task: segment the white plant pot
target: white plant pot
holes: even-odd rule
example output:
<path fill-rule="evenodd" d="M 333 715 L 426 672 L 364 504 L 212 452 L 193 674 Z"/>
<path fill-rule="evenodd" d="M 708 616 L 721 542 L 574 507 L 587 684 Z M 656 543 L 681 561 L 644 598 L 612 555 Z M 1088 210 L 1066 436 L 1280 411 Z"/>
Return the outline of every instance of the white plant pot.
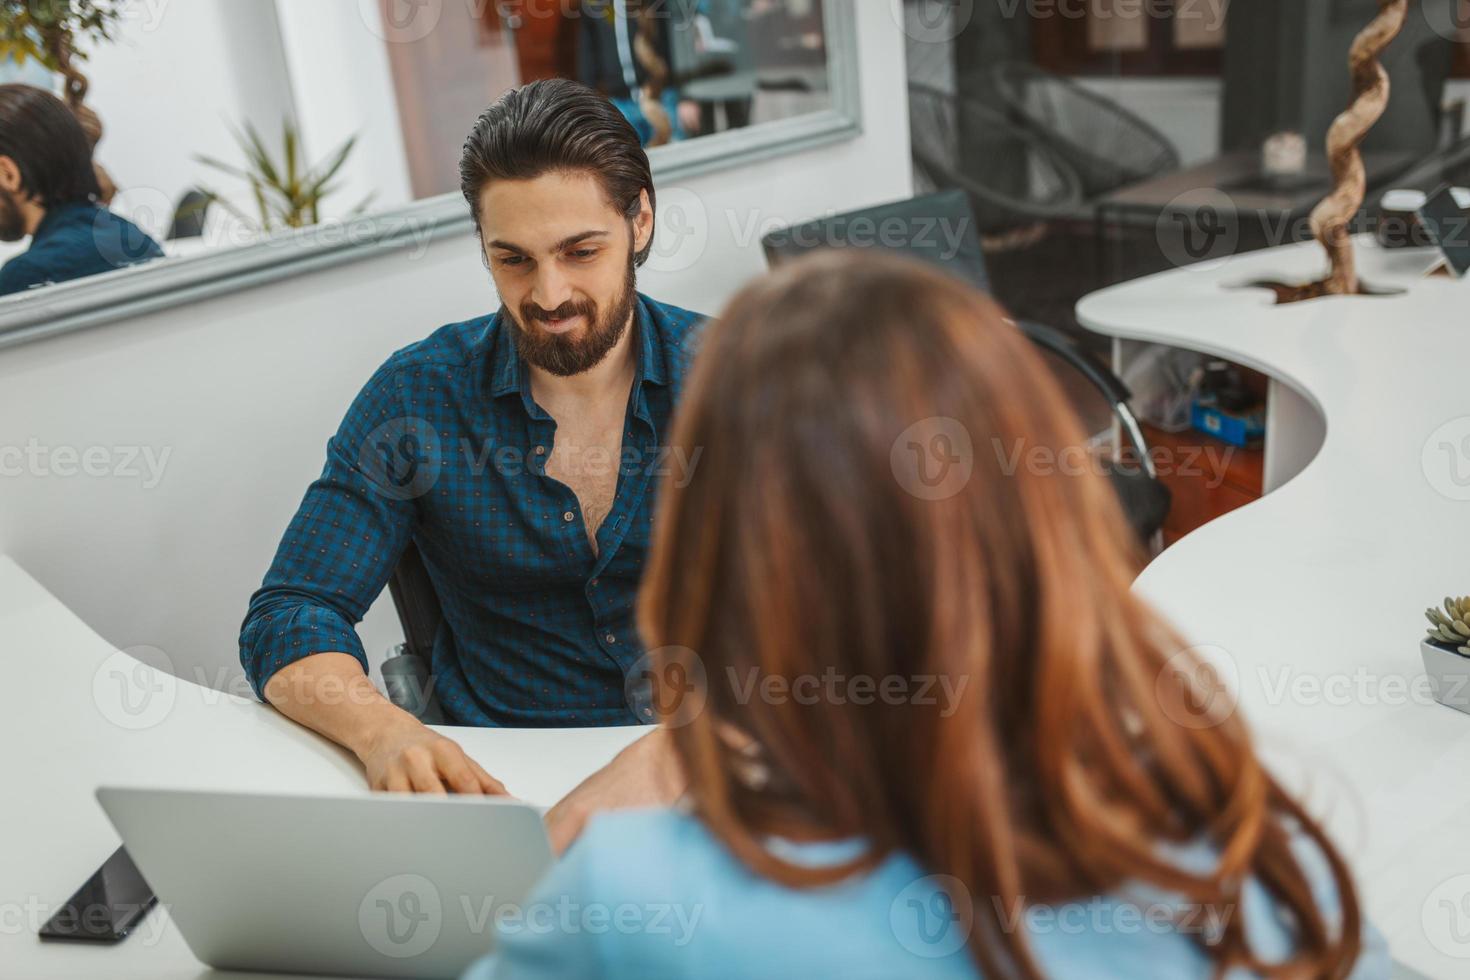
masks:
<path fill-rule="evenodd" d="M 1421 654 L 1434 698 L 1440 703 L 1470 715 L 1470 657 L 1454 652 L 1421 640 Z"/>

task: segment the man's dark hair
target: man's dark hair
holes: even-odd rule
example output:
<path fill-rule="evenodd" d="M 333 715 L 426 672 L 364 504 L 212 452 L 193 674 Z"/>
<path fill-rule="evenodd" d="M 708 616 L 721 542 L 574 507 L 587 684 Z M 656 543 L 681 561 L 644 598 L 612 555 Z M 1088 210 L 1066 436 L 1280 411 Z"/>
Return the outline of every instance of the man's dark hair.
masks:
<path fill-rule="evenodd" d="M 611 205 L 629 220 L 638 216 L 641 190 L 647 191 L 651 209 L 655 207 L 655 193 L 649 161 L 634 128 L 608 99 L 587 86 L 565 79 L 538 80 L 507 92 L 480 115 L 465 142 L 460 163 L 461 190 L 469 204 L 478 235 L 480 218 L 480 192 L 489 181 L 497 179 L 530 180 L 551 172 L 587 171 L 599 180 Z M 653 238 L 634 258 L 640 267 L 651 252 Z"/>
<path fill-rule="evenodd" d="M 101 194 L 93 166 L 91 148 L 80 122 L 63 101 L 41 88 L 23 84 L 0 84 L 0 154 L 13 159 L 20 173 L 22 193 L 35 198 L 44 207 L 97 199 Z"/>

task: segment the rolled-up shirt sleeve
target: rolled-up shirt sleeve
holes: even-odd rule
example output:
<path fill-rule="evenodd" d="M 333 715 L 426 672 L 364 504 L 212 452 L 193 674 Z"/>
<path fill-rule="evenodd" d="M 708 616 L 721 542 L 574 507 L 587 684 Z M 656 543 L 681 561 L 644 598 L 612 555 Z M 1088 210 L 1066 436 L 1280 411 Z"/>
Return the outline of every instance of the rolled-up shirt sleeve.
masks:
<path fill-rule="evenodd" d="M 357 396 L 328 445 L 322 474 L 311 484 L 284 535 L 260 589 L 252 595 L 240 634 L 240 658 L 250 684 L 263 701 L 265 685 L 278 670 L 309 655 L 341 651 L 355 656 L 367 671 L 367 658 L 355 628 L 382 589 L 411 536 L 417 513 L 416 499 L 431 486 L 439 464 L 437 443 L 428 423 L 403 410 L 399 382 L 391 360 L 380 369 Z"/>

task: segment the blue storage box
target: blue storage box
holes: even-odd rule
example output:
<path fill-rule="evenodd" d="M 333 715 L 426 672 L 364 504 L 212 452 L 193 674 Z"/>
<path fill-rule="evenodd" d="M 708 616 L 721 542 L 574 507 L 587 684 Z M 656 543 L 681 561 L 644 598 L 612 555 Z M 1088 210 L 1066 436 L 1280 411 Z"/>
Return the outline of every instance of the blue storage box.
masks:
<path fill-rule="evenodd" d="M 1244 413 L 1228 412 L 1213 404 L 1207 404 L 1195 401 L 1191 409 L 1191 424 L 1194 429 L 1236 446 L 1244 447 L 1264 436 L 1264 407 L 1259 407 Z"/>

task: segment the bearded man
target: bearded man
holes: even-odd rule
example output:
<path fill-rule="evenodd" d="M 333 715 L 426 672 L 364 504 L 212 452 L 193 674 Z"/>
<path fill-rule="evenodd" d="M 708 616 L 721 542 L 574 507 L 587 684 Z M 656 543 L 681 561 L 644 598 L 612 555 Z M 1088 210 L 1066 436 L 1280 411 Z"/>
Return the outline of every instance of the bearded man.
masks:
<path fill-rule="evenodd" d="M 420 792 L 502 793 L 502 785 L 451 741 L 381 696 L 366 675 L 367 661 L 355 629 L 411 541 L 422 557 L 445 615 L 432 655 L 433 688 L 451 725 L 532 727 L 617 725 L 653 721 L 624 693 L 643 653 L 634 627 L 633 604 L 649 543 L 656 475 L 695 463 L 667 458 L 671 417 L 701 317 L 638 294 L 634 274 L 652 250 L 656 197 L 647 157 L 632 126 L 606 98 L 575 82 L 549 79 L 510 91 L 482 114 L 464 144 L 460 181 L 500 303 L 498 312 L 447 326 L 391 356 L 366 384 L 329 442 L 323 473 L 308 489 L 241 627 L 241 661 L 258 695 L 288 716 L 354 751 L 374 789 Z"/>

